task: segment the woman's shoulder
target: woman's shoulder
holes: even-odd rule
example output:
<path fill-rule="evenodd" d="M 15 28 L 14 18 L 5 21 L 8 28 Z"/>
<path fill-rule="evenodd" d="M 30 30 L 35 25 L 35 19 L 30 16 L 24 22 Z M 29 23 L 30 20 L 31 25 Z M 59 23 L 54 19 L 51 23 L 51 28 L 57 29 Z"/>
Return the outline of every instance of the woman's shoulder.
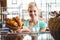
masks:
<path fill-rule="evenodd" d="M 46 22 L 39 20 L 37 21 L 40 23 L 46 23 Z"/>
<path fill-rule="evenodd" d="M 43 21 L 40 21 L 39 19 L 39 23 L 40 27 L 47 27 L 47 23 Z"/>
<path fill-rule="evenodd" d="M 25 20 L 24 23 L 28 23 L 29 21 L 30 20 Z"/>

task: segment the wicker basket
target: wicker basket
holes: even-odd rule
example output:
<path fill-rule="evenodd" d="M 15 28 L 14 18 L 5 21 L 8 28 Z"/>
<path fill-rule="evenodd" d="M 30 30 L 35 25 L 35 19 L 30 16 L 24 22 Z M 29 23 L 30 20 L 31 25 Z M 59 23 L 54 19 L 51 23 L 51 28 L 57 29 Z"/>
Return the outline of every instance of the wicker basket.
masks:
<path fill-rule="evenodd" d="M 59 18 L 60 15 L 60 14 L 56 16 L 57 17 L 52 18 L 51 17 L 48 23 L 48 26 L 51 33 L 55 40 L 60 40 L 60 16 Z"/>

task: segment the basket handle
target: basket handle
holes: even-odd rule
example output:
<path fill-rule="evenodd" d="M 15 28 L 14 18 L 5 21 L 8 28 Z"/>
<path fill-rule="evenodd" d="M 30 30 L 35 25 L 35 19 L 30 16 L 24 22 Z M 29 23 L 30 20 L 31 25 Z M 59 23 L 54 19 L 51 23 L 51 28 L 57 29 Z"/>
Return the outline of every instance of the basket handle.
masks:
<path fill-rule="evenodd" d="M 56 17 L 59 17 L 60 15 L 60 14 L 57 14 Z"/>

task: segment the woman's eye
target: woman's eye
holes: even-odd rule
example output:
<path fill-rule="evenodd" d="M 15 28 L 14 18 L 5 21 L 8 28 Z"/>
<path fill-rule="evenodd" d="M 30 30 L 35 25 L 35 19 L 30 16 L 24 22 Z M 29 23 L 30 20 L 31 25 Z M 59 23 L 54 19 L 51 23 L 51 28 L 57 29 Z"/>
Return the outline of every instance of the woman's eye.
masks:
<path fill-rule="evenodd" d="M 31 12 L 33 11 L 28 11 Z"/>
<path fill-rule="evenodd" d="M 30 12 L 36 12 L 36 10 L 32 11 L 31 10 L 28 12 L 32 13 Z"/>
<path fill-rule="evenodd" d="M 33 11 L 36 12 L 36 10 Z"/>

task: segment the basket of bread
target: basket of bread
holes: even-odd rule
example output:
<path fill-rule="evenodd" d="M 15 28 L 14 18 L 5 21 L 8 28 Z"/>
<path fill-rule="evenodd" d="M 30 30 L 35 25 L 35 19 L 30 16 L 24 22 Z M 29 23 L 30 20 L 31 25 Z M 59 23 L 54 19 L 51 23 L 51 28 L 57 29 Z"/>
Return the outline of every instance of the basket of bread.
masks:
<path fill-rule="evenodd" d="M 6 23 L 6 27 L 7 27 L 12 30 L 22 29 L 23 28 L 22 24 L 23 26 L 21 19 L 17 16 L 15 17 L 11 18 L 13 19 L 5 18 Z"/>

